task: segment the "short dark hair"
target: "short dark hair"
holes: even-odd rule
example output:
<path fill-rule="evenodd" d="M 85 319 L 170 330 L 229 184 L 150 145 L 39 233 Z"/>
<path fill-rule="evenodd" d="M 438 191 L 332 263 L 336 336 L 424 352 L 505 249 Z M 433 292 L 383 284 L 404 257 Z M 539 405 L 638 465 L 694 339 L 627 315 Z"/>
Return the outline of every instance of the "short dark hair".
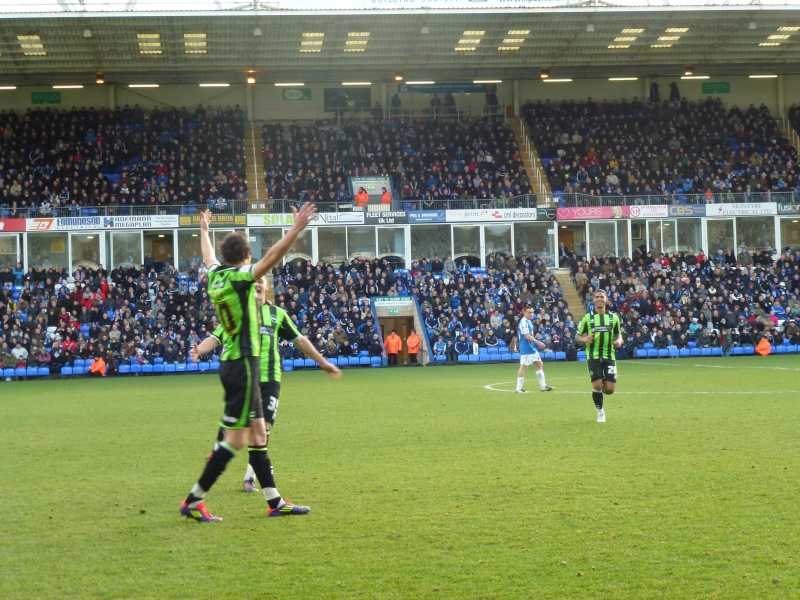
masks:
<path fill-rule="evenodd" d="M 608 297 L 608 295 L 604 289 L 596 289 L 593 295 L 599 294 L 603 294 L 604 296 Z"/>
<path fill-rule="evenodd" d="M 228 234 L 224 239 L 221 246 L 222 259 L 225 264 L 232 265 L 243 263 L 251 254 L 249 243 L 247 239 L 243 233 L 234 232 Z"/>

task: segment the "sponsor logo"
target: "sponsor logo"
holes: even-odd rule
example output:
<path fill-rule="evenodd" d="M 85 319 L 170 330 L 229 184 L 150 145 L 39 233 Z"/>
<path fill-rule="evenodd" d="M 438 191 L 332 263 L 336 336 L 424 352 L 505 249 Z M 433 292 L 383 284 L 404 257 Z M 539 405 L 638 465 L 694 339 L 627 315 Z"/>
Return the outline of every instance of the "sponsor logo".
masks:
<path fill-rule="evenodd" d="M 235 417 L 233 417 L 226 415 L 224 415 L 222 419 L 225 423 L 235 423 L 239 420 Z"/>

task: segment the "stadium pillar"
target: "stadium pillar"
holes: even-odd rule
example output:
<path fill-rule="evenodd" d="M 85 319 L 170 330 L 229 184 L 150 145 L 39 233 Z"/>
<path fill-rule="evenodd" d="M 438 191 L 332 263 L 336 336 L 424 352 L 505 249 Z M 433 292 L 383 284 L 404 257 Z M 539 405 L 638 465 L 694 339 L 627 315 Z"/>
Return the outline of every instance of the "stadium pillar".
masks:
<path fill-rule="evenodd" d="M 383 118 L 386 119 L 389 113 L 388 108 L 389 107 L 388 86 L 386 83 L 381 83 L 381 104 L 383 112 Z"/>
<path fill-rule="evenodd" d="M 786 114 L 786 105 L 785 90 L 784 79 L 782 75 L 779 75 L 777 79 L 776 85 L 777 103 L 776 102 L 779 118 L 781 119 L 785 118 Z"/>
<path fill-rule="evenodd" d="M 519 89 L 519 80 L 512 80 L 512 101 L 514 113 L 515 117 L 520 115 Z"/>
<path fill-rule="evenodd" d="M 28 237 L 27 233 L 22 233 L 23 246 L 22 259 L 24 271 L 27 273 L 29 270 L 29 266 Z M 18 244 L 17 251 L 17 256 L 19 261 L 20 249 Z"/>
<path fill-rule="evenodd" d="M 117 102 L 117 89 L 115 84 L 111 84 L 107 86 L 108 100 L 108 106 L 110 110 L 115 110 Z"/>
<path fill-rule="evenodd" d="M 776 253 L 780 256 L 782 248 L 781 219 L 779 215 L 774 216 L 775 240 L 775 245 Z"/>
<path fill-rule="evenodd" d="M 246 113 L 248 122 L 252 122 L 254 119 L 254 85 L 245 85 L 245 99 Z"/>

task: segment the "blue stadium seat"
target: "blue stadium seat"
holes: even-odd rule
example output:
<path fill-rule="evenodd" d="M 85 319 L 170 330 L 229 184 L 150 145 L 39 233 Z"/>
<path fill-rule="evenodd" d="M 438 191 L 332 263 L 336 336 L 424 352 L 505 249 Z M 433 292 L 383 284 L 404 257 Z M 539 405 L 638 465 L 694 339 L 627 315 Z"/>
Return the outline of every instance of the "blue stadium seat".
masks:
<path fill-rule="evenodd" d="M 647 358 L 647 350 L 641 348 L 637 348 L 634 353 L 634 357 L 637 358 Z"/>
<path fill-rule="evenodd" d="M 188 362 L 190 363 L 186 363 L 186 371 L 189 372 L 199 372 L 199 365 L 198 363 Z"/>
<path fill-rule="evenodd" d="M 752 345 L 745 345 L 744 347 L 743 345 L 744 354 L 748 354 L 747 355 L 756 353 L 755 352 L 755 347 Z"/>
<path fill-rule="evenodd" d="M 73 374 L 73 367 L 71 367 L 65 366 L 61 368 L 61 373 L 59 373 L 63 376 L 72 376 Z M 6 369 L 6 371 L 10 371 L 10 369 Z"/>
<path fill-rule="evenodd" d="M 163 374 L 165 371 L 165 366 L 162 361 L 162 363 L 152 365 L 152 372 L 155 373 Z"/>
<path fill-rule="evenodd" d="M 220 370 L 220 362 L 217 360 L 211 360 L 210 363 L 210 370 L 215 372 Z"/>
<path fill-rule="evenodd" d="M 643 347 L 643 348 L 647 350 L 654 349 L 654 344 L 651 342 L 646 342 Z"/>
<path fill-rule="evenodd" d="M 711 348 L 702 348 L 701 351 L 701 355 L 704 356 L 711 356 Z"/>
<path fill-rule="evenodd" d="M 300 358 L 298 358 L 293 360 L 293 367 L 296 369 L 300 369 L 304 367 L 304 359 Z"/>
<path fill-rule="evenodd" d="M 494 359 L 487 353 L 485 354 L 481 354 L 477 355 L 478 359 L 478 362 L 492 362 Z"/>
<path fill-rule="evenodd" d="M 516 361 L 519 361 L 520 357 L 521 356 L 519 352 L 512 352 L 511 354 L 511 358 Z"/>
<path fill-rule="evenodd" d="M 468 362 L 479 362 L 479 355 L 471 354 L 469 355 L 468 356 Z"/>
<path fill-rule="evenodd" d="M 545 351 L 542 357 L 544 361 L 551 361 L 555 360 L 555 353 L 551 351 Z"/>
<path fill-rule="evenodd" d="M 26 369 L 21 367 L 17 367 L 19 368 L 15 368 L 14 373 L 15 377 L 26 377 Z"/>
<path fill-rule="evenodd" d="M 27 367 L 25 370 L 25 376 L 30 378 L 31 377 L 37 377 L 37 371 L 36 367 Z"/>
<path fill-rule="evenodd" d="M 289 365 L 290 367 L 291 365 L 291 359 L 283 359 L 282 362 L 282 367 L 285 371 Z"/>
<path fill-rule="evenodd" d="M 796 353 L 800 352 L 800 345 L 790 345 L 789 348 L 788 352 L 792 353 Z"/>
<path fill-rule="evenodd" d="M 208 372 L 210 369 L 210 363 L 206 361 L 203 361 L 197 364 L 200 372 Z"/>
<path fill-rule="evenodd" d="M 743 353 L 743 348 L 737 346 L 732 349 L 732 355 L 736 356 L 744 354 Z"/>
<path fill-rule="evenodd" d="M 690 357 L 691 355 L 691 350 L 688 348 L 683 348 L 679 350 L 679 356 L 682 357 Z"/>
<path fill-rule="evenodd" d="M 369 351 L 367 350 L 361 350 L 358 355 L 360 357 L 365 357 L 363 356 L 369 357 Z"/>
<path fill-rule="evenodd" d="M 495 355 L 500 353 L 500 350 L 496 346 L 494 347 L 490 347 L 487 349 L 489 354 Z"/>
<path fill-rule="evenodd" d="M 447 357 L 443 355 L 434 355 L 433 357 L 433 361 L 438 363 L 439 362 L 445 362 L 447 361 Z"/>
<path fill-rule="evenodd" d="M 187 367 L 186 363 L 180 362 L 176 363 L 175 364 L 175 372 L 178 373 L 182 373 L 187 371 Z"/>
<path fill-rule="evenodd" d="M 376 368 L 378 368 L 382 366 L 382 360 L 380 356 L 373 356 L 371 357 L 370 358 L 370 363 L 371 367 Z"/>
<path fill-rule="evenodd" d="M 364 356 L 360 356 L 358 357 L 359 361 L 359 366 L 370 366 L 371 362 L 369 355 Z"/>
<path fill-rule="evenodd" d="M 119 374 L 130 374 L 131 372 L 131 366 L 129 365 L 124 364 L 119 366 Z"/>
<path fill-rule="evenodd" d="M 139 374 L 143 372 L 143 368 L 142 365 L 141 365 L 136 364 L 131 367 L 131 373 L 135 374 Z"/>
<path fill-rule="evenodd" d="M 651 348 L 646 350 L 648 359 L 649 358 L 657 358 L 658 356 L 658 352 L 655 348 Z"/>
<path fill-rule="evenodd" d="M 697 347 L 697 342 L 695 341 L 689 341 L 687 344 L 687 345 L 689 349 L 693 349 Z"/>
<path fill-rule="evenodd" d="M 506 352 L 502 352 L 500 355 L 500 360 L 505 362 L 514 360 L 512 353 Z"/>
<path fill-rule="evenodd" d="M 146 364 L 142 365 L 142 373 L 145 374 L 152 374 L 154 371 L 154 365 L 150 364 Z"/>
<path fill-rule="evenodd" d="M 722 349 L 718 347 L 713 347 L 715 348 L 711 348 L 711 356 L 715 356 L 720 357 L 722 356 Z"/>
<path fill-rule="evenodd" d="M 458 355 L 457 360 L 459 362 L 468 362 L 468 355 L 462 354 L 463 355 Z"/>
<path fill-rule="evenodd" d="M 692 347 L 690 350 L 691 356 L 694 357 L 701 356 L 702 354 L 701 349 L 700 349 L 696 347 Z"/>
<path fill-rule="evenodd" d="M 291 360 L 287 360 L 284 364 L 283 371 L 286 372 L 292 372 L 294 369 L 293 364 Z"/>
<path fill-rule="evenodd" d="M 307 358 L 306 358 L 304 359 L 303 360 L 303 366 L 306 368 L 316 368 L 317 365 L 315 361 L 311 359 Z"/>
<path fill-rule="evenodd" d="M 585 362 L 586 360 L 586 354 L 584 350 L 579 350 L 577 353 L 577 357 L 580 362 Z"/>
<path fill-rule="evenodd" d="M 663 348 L 658 350 L 657 355 L 660 358 L 668 358 L 670 357 L 670 353 L 669 349 L 665 348 Z"/>
<path fill-rule="evenodd" d="M 50 374 L 50 369 L 47 367 L 38 367 L 37 370 L 37 376 L 42 377 L 48 377 Z"/>
<path fill-rule="evenodd" d="M 567 360 L 567 357 L 566 352 L 561 351 L 557 351 L 556 353 L 555 351 L 555 360 L 559 361 L 563 361 Z"/>
<path fill-rule="evenodd" d="M 76 368 L 78 368 L 83 367 L 84 363 L 84 360 L 82 359 L 75 359 L 72 366 Z"/>
<path fill-rule="evenodd" d="M 359 366 L 359 358 L 357 357 L 348 357 L 348 366 Z"/>
<path fill-rule="evenodd" d="M 162 357 L 156 357 L 155 356 L 153 365 L 159 365 L 164 363 L 164 361 Z"/>

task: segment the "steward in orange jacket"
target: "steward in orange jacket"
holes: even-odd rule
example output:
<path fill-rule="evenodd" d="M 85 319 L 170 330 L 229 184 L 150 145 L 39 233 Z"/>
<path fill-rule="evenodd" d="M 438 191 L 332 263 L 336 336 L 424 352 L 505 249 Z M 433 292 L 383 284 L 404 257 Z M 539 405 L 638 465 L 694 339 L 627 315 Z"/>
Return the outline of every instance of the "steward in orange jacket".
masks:
<path fill-rule="evenodd" d="M 410 364 L 418 364 L 418 356 L 421 346 L 421 340 L 414 330 L 412 329 L 406 341 L 409 356 Z"/>
<path fill-rule="evenodd" d="M 397 334 L 395 330 L 392 330 L 389 336 L 386 337 L 384 344 L 387 353 L 389 365 L 394 366 L 398 364 L 398 355 L 402 349 L 402 340 Z"/>
<path fill-rule="evenodd" d="M 369 195 L 365 189 L 366 188 L 361 187 L 355 196 L 355 207 L 361 209 L 365 209 L 368 207 L 369 199 Z"/>

